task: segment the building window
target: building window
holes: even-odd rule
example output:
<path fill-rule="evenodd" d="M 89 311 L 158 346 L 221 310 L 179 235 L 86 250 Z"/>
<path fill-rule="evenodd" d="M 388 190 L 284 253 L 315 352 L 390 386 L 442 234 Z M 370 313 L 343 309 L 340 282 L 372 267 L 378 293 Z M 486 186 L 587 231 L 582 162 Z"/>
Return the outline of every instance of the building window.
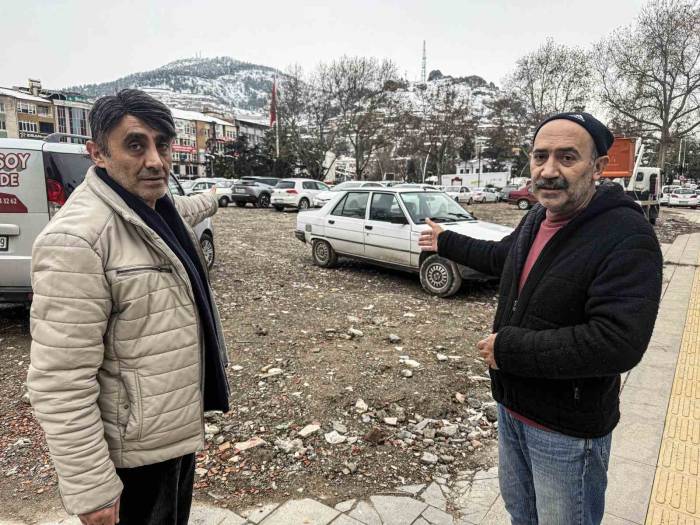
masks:
<path fill-rule="evenodd" d="M 66 108 L 60 106 L 55 109 L 57 109 L 58 131 L 61 133 L 68 133 L 66 123 Z"/>
<path fill-rule="evenodd" d="M 4 120 L 0 120 L 0 130 L 6 130 L 6 124 Z"/>
<path fill-rule="evenodd" d="M 76 135 L 87 136 L 88 134 L 87 117 L 86 110 L 79 108 L 71 108 L 70 111 L 72 134 Z"/>
<path fill-rule="evenodd" d="M 20 113 L 33 114 L 37 114 L 37 110 L 36 105 L 24 102 L 18 102 L 17 107 L 17 112 Z"/>
<path fill-rule="evenodd" d="M 5 107 L 4 102 L 0 102 L 0 114 L 4 114 L 5 112 Z"/>
<path fill-rule="evenodd" d="M 50 111 L 49 107 L 45 106 L 37 106 L 37 114 L 40 116 L 46 117 L 50 116 Z"/>
<path fill-rule="evenodd" d="M 197 166 L 191 165 L 190 166 L 189 164 L 185 166 L 186 170 L 186 175 L 189 176 L 193 176 L 197 175 Z"/>
<path fill-rule="evenodd" d="M 36 133 L 39 131 L 38 126 L 36 122 L 32 122 L 19 120 L 18 122 L 20 131 L 31 132 Z"/>

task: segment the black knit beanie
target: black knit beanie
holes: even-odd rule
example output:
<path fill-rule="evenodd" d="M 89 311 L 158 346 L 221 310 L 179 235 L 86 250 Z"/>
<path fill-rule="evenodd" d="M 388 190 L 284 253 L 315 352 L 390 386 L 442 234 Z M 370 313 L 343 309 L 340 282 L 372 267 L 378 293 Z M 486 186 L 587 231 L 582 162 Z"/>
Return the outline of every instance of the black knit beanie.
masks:
<path fill-rule="evenodd" d="M 541 128 L 547 123 L 554 120 L 562 119 L 570 121 L 580 125 L 589 133 L 593 140 L 599 156 L 606 155 L 614 140 L 614 136 L 605 125 L 590 114 L 585 112 L 562 112 L 549 117 L 540 124 L 534 134 L 533 138 L 533 142 Z"/>

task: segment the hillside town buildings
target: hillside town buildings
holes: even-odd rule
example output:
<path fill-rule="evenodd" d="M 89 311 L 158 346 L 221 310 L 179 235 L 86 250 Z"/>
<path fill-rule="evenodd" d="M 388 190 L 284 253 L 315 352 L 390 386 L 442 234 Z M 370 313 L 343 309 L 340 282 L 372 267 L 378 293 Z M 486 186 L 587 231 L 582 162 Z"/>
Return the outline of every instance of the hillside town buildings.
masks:
<path fill-rule="evenodd" d="M 65 134 L 60 140 L 68 142 L 85 142 L 91 135 L 88 117 L 93 101 L 79 93 L 43 88 L 39 80 L 30 79 L 27 87 L 0 88 L 0 138 L 17 138 L 44 139 L 54 133 Z M 216 112 L 202 112 L 171 108 L 178 134 L 173 145 L 173 171 L 179 178 L 193 178 L 205 176 L 215 156 L 225 155 L 226 144 L 236 141 L 240 136 L 246 136 L 250 146 L 261 145 L 269 126 L 264 122 L 265 116 L 257 120 L 251 117 L 239 118 L 234 115 L 226 115 Z"/>

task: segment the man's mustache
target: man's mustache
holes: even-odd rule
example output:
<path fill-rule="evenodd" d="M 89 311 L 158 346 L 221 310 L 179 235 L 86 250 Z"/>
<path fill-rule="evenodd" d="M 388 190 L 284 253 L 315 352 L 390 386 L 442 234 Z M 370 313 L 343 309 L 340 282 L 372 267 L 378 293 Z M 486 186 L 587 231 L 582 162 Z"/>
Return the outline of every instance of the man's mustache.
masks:
<path fill-rule="evenodd" d="M 555 179 L 538 179 L 534 184 L 536 190 L 563 190 L 568 189 L 569 185 L 568 181 L 564 177 L 560 177 Z"/>

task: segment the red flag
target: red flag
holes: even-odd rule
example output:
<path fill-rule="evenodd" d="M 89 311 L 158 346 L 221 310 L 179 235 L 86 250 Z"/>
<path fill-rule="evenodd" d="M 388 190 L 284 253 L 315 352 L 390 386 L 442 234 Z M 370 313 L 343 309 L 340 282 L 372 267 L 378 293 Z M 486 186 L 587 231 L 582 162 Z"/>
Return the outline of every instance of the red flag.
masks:
<path fill-rule="evenodd" d="M 276 112 L 276 79 L 273 81 L 271 101 L 270 110 L 270 127 L 274 126 L 277 119 Z"/>

